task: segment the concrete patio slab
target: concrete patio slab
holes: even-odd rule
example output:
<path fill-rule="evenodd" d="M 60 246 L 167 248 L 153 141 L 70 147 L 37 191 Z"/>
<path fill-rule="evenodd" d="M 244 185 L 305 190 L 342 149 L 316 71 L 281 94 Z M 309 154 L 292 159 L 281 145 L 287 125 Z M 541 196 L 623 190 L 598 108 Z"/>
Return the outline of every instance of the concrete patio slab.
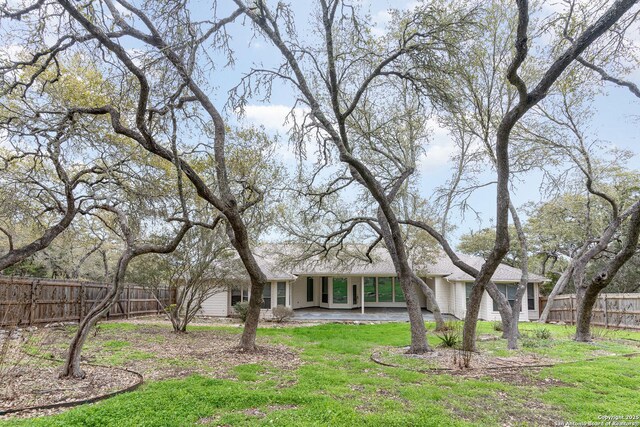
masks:
<path fill-rule="evenodd" d="M 342 310 L 319 308 L 315 307 L 313 308 L 303 308 L 294 310 L 295 315 L 293 320 L 300 321 L 369 321 L 392 322 L 402 322 L 409 321 L 407 310 L 404 308 L 383 308 L 377 307 L 365 308 L 365 313 L 362 314 L 360 308 L 349 310 Z M 433 315 L 430 311 L 422 309 L 422 313 L 425 321 L 434 321 Z M 448 315 L 444 315 L 445 320 L 455 320 L 455 317 Z"/>

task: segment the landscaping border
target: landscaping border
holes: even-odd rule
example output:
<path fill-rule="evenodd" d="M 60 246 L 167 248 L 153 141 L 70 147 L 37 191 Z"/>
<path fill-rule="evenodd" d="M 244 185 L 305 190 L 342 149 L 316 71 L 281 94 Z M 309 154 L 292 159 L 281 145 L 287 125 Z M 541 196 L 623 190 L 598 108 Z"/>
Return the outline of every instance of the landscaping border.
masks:
<path fill-rule="evenodd" d="M 98 367 L 118 370 L 127 372 L 133 374 L 137 377 L 137 381 L 133 384 L 123 389 L 114 391 L 101 395 L 90 397 L 91 398 L 56 403 L 37 406 L 17 408 L 13 408 L 5 410 L 0 410 L 0 416 L 29 411 L 34 411 L 61 408 L 69 408 L 84 404 L 92 403 L 116 396 L 117 395 L 133 391 L 137 389 L 144 381 L 143 375 L 135 371 L 125 368 L 104 365 L 92 364 L 85 364 L 88 366 Z M 39 358 L 39 356 L 30 355 L 28 356 Z M 49 361 L 53 359 L 45 359 Z"/>
<path fill-rule="evenodd" d="M 627 357 L 628 358 L 640 356 L 640 352 L 631 353 L 620 355 L 615 355 L 595 357 L 580 360 L 565 362 L 561 362 L 546 364 L 537 364 L 513 366 L 505 366 L 493 367 L 460 369 L 446 368 L 432 368 L 416 369 L 386 362 L 380 360 L 379 355 L 380 351 L 376 351 L 371 354 L 370 358 L 373 362 L 382 366 L 405 369 L 416 372 L 423 373 L 444 373 L 453 372 L 457 373 L 490 371 L 507 370 L 515 370 L 531 368 L 543 368 L 576 363 L 592 361 L 600 359 L 609 358 Z M 398 346 L 397 348 L 403 348 L 407 346 Z"/>

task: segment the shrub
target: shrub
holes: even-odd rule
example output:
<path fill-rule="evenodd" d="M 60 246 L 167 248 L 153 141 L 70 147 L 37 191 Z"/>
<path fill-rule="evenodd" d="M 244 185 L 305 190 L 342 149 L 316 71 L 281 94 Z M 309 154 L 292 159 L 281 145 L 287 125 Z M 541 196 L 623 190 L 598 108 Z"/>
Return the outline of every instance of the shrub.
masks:
<path fill-rule="evenodd" d="M 242 323 L 245 323 L 248 315 L 249 309 L 249 303 L 247 302 L 239 302 L 235 304 L 234 303 L 233 308 L 236 313 L 240 318 Z"/>
<path fill-rule="evenodd" d="M 503 332 L 503 325 L 501 321 L 496 321 L 494 322 L 493 323 L 493 329 L 496 331 Z"/>
<path fill-rule="evenodd" d="M 445 323 L 445 329 L 438 332 L 436 336 L 441 340 L 441 346 L 451 348 L 457 347 L 461 340 L 460 336 L 461 326 L 460 322 L 453 321 L 449 321 Z"/>
<path fill-rule="evenodd" d="M 458 331 L 454 330 L 446 330 L 441 332 L 436 335 L 441 341 L 441 346 L 445 347 L 452 348 L 456 347 L 460 342 L 460 336 Z"/>
<path fill-rule="evenodd" d="M 288 320 L 294 316 L 294 312 L 292 308 L 280 305 L 272 309 L 272 315 L 275 320 L 279 323 Z"/>
<path fill-rule="evenodd" d="M 547 328 L 542 327 L 544 328 L 534 329 L 534 334 L 535 338 L 540 339 L 547 339 L 551 338 L 551 331 Z"/>

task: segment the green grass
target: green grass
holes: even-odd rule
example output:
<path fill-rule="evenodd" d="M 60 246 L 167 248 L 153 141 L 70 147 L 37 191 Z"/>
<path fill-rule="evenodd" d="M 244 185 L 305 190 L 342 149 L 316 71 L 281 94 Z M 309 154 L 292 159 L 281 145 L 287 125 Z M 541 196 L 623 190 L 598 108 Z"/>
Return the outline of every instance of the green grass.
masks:
<path fill-rule="evenodd" d="M 230 379 L 213 379 L 200 376 L 146 383 L 138 391 L 118 396 L 96 404 L 78 407 L 59 415 L 34 419 L 0 422 L 1 426 L 166 426 L 208 425 L 331 426 L 462 426 L 549 425 L 556 421 L 597 422 L 600 415 L 640 415 L 640 358 L 604 357 L 587 362 L 560 364 L 537 373 L 522 372 L 523 381 L 505 382 L 490 378 L 467 378 L 451 375 L 436 375 L 417 372 L 412 365 L 394 368 L 377 365 L 368 358 L 377 346 L 405 346 L 409 339 L 408 323 L 372 325 L 325 324 L 313 327 L 261 328 L 258 334 L 273 343 L 281 343 L 297 349 L 304 363 L 295 370 L 280 370 L 268 363 L 253 363 L 232 367 Z M 568 362 L 611 354 L 623 354 L 640 351 L 639 344 L 626 339 L 640 340 L 640 333 L 615 332 L 594 344 L 576 343 L 569 340 L 572 328 L 547 325 L 552 337 L 542 340 L 530 339 L 534 346 L 522 348 L 519 352 L 540 354 L 555 360 Z M 123 340 L 103 342 L 105 354 L 126 355 L 133 350 Z M 506 354 L 504 339 L 479 343 L 484 349 L 497 355 Z M 104 323 L 101 330 L 128 330 L 130 324 Z M 480 322 L 479 334 L 497 334 L 491 323 Z M 524 324 L 521 328 L 524 337 L 534 337 L 535 324 Z M 197 330 L 224 330 L 231 334 L 239 334 L 239 328 L 202 327 Z M 541 386 L 545 378 L 554 379 L 554 386 Z M 435 346 L 440 341 L 430 333 L 430 343 Z"/>

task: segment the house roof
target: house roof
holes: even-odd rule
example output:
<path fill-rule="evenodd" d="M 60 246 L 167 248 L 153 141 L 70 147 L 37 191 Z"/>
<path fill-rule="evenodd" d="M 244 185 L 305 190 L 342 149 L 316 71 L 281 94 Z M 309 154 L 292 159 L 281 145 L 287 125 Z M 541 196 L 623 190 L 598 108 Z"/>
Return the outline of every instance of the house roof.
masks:
<path fill-rule="evenodd" d="M 261 247 L 258 251 L 257 260 L 269 280 L 292 280 L 301 275 L 335 275 L 340 274 L 349 275 L 396 276 L 396 271 L 389 252 L 383 248 L 376 249 L 371 254 L 371 262 L 361 253 L 351 255 L 347 253 L 331 258 L 317 256 L 294 262 L 290 260 L 293 249 L 287 245 L 285 250 L 272 246 L 270 248 Z M 451 281 L 474 281 L 472 277 L 456 267 L 446 254 L 440 253 L 423 257 L 410 263 L 417 274 L 427 276 L 438 276 L 445 277 Z M 497 282 L 518 282 L 521 277 L 521 270 L 501 263 L 491 279 Z M 475 268 L 479 270 L 485 260 L 481 257 L 459 254 L 460 259 Z M 529 273 L 529 282 L 544 282 L 546 278 L 537 274 Z"/>

